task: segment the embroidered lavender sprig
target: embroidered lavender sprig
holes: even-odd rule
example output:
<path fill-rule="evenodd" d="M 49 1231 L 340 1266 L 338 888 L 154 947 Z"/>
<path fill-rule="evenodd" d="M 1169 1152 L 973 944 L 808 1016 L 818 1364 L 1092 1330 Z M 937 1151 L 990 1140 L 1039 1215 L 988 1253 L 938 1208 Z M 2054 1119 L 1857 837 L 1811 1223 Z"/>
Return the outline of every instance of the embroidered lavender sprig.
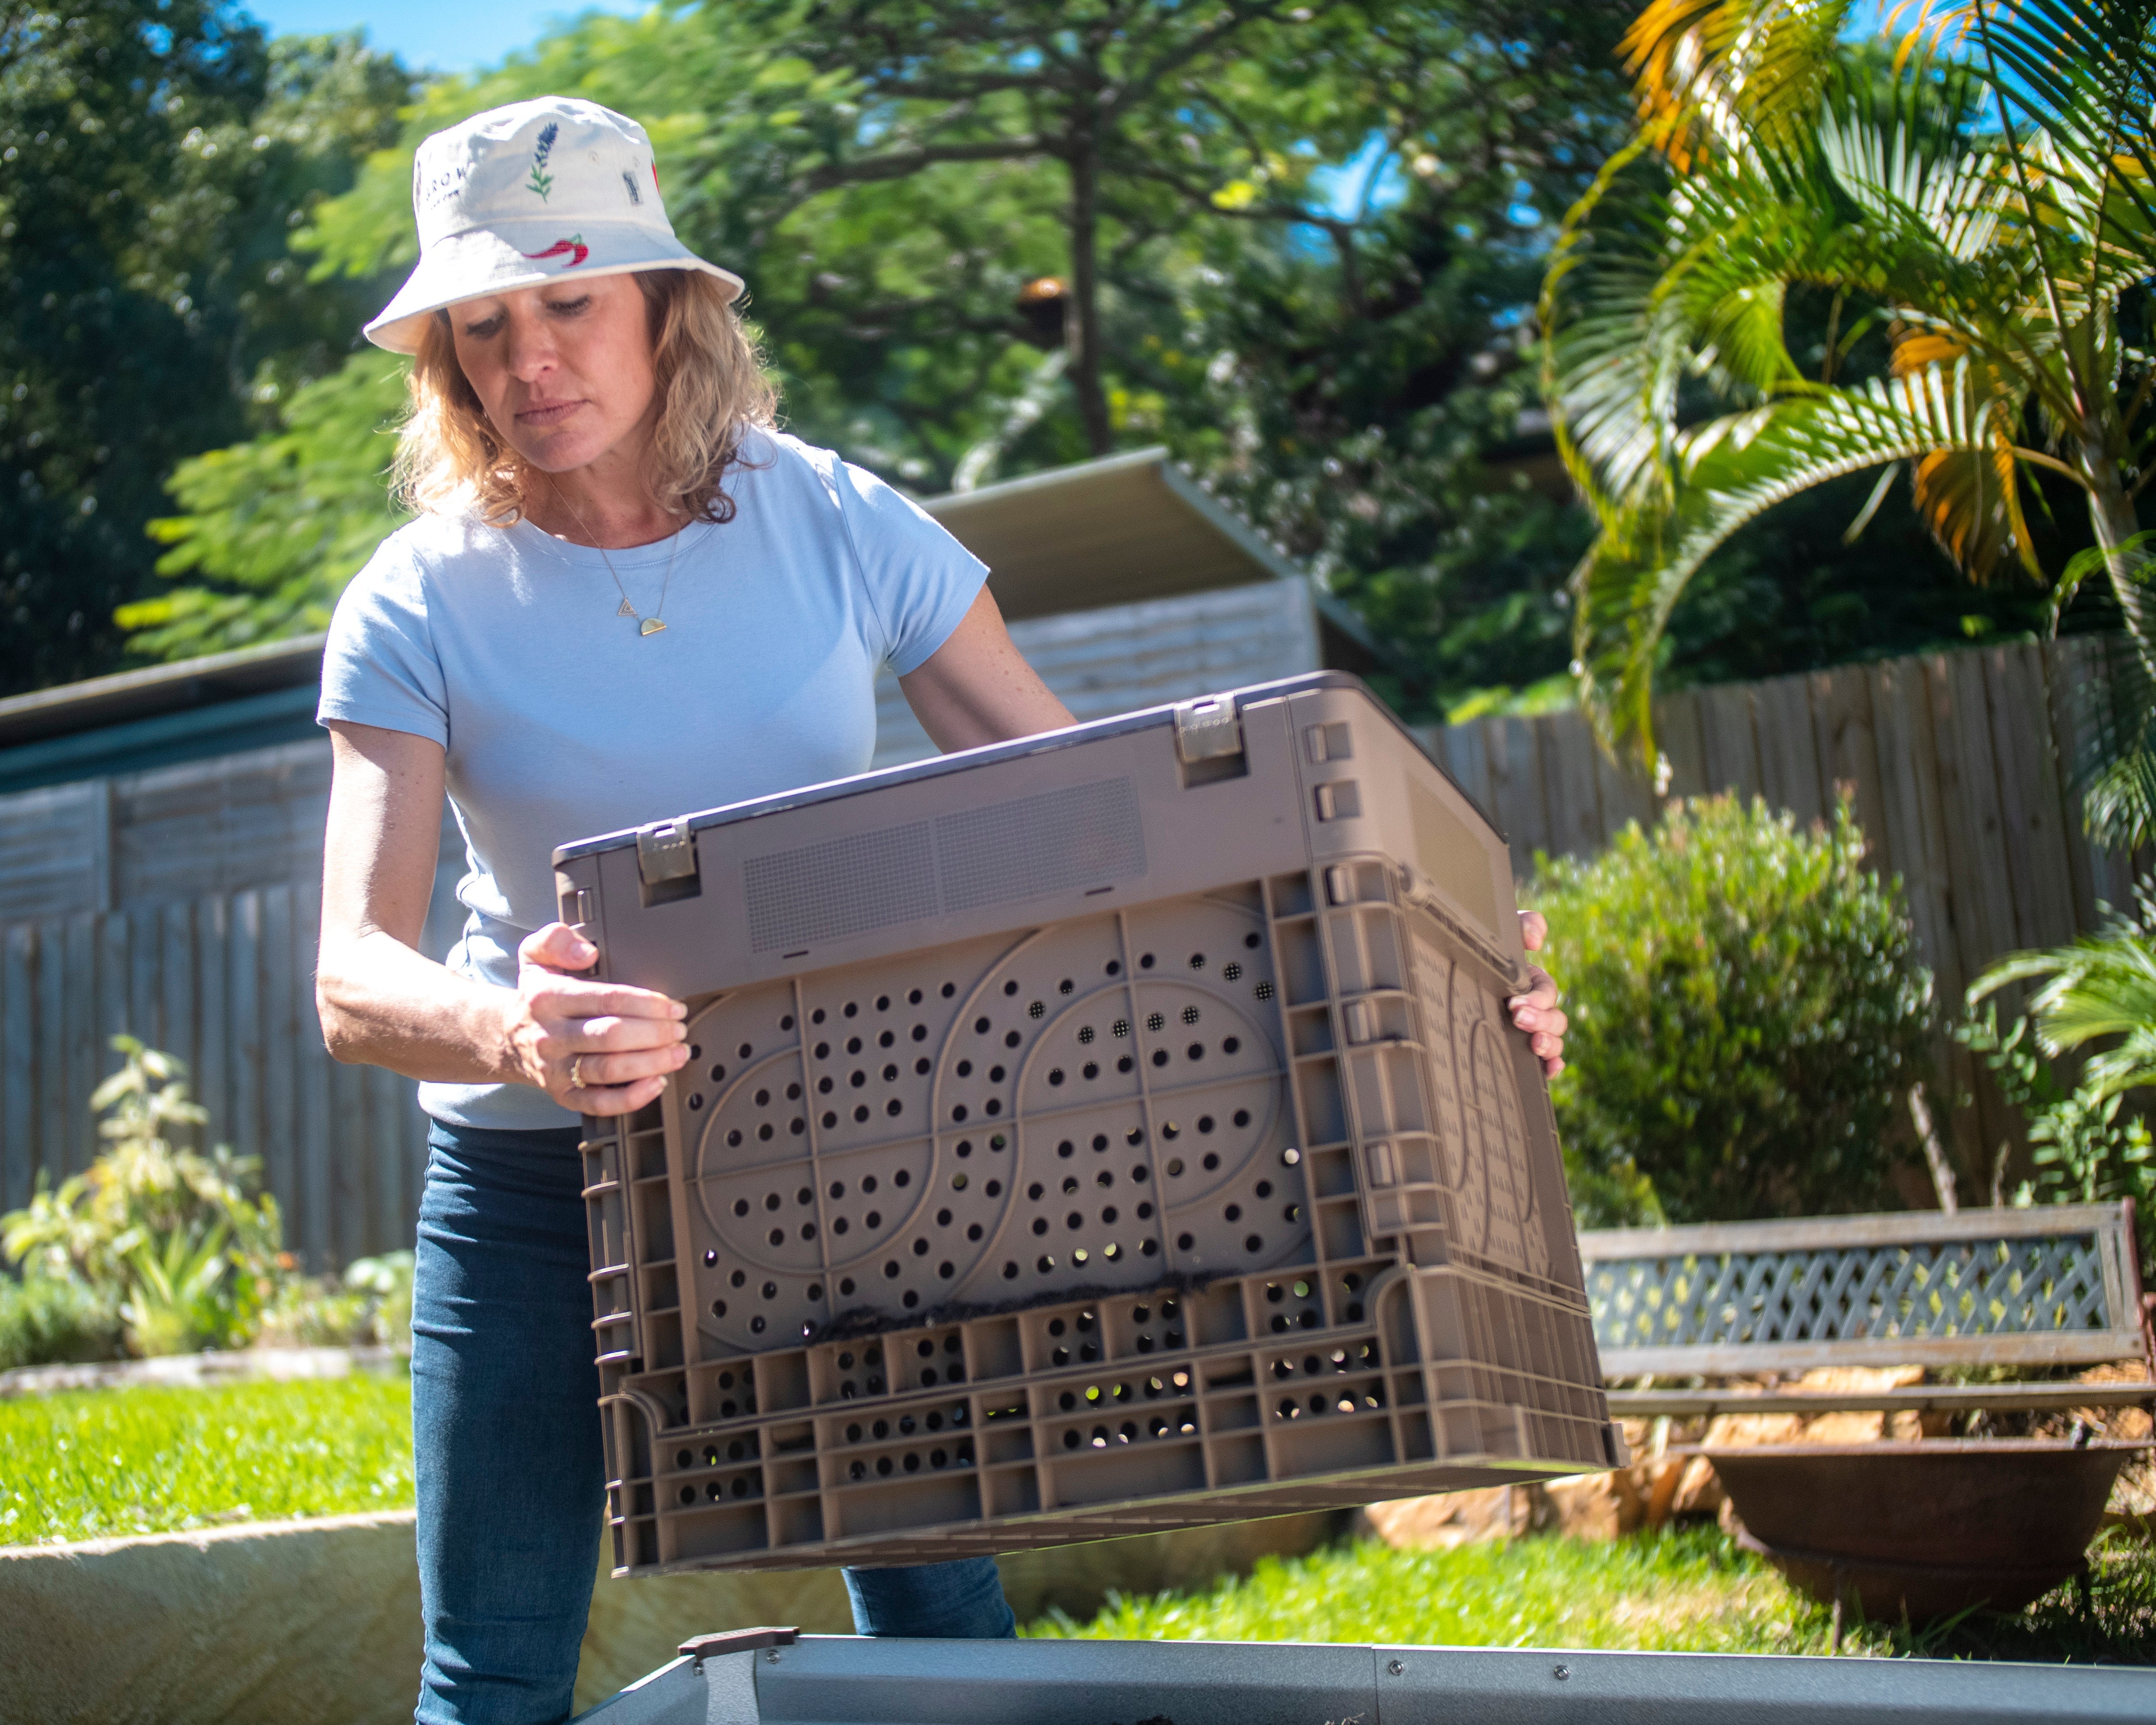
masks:
<path fill-rule="evenodd" d="M 545 172 L 551 151 L 558 135 L 558 124 L 551 122 L 543 128 L 537 139 L 528 187 L 544 201 L 547 200 L 554 178 Z"/>

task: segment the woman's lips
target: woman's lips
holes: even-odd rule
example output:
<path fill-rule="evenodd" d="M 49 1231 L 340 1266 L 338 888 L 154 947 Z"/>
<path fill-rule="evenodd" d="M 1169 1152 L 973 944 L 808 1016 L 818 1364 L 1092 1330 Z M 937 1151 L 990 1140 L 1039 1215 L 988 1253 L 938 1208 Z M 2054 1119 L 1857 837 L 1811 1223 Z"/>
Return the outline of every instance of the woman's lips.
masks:
<path fill-rule="evenodd" d="M 520 423 L 536 427 L 551 426 L 564 420 L 584 404 L 580 399 L 565 402 L 549 403 L 518 411 L 516 417 Z"/>

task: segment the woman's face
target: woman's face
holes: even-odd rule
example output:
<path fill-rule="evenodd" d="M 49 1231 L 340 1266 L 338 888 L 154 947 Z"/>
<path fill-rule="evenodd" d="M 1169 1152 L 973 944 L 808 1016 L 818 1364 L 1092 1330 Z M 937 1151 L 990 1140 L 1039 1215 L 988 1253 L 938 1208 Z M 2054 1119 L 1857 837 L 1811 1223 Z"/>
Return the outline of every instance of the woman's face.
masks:
<path fill-rule="evenodd" d="M 656 413 L 655 373 L 645 297 L 632 275 L 624 274 L 575 281 L 563 280 L 462 302 L 449 308 L 457 359 L 499 434 L 531 465 L 550 474 L 586 467 L 613 450 L 634 458 Z"/>

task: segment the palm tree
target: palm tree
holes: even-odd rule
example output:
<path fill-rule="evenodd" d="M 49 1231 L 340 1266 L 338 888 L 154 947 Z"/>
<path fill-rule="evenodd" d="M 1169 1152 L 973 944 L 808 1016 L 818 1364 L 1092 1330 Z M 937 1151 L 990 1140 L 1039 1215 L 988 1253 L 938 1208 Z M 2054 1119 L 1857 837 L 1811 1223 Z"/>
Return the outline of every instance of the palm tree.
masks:
<path fill-rule="evenodd" d="M 2116 598 L 2128 641 L 2096 770 L 2083 778 L 2085 810 L 2099 839 L 2133 842 L 2156 829 L 2156 603 L 2134 499 L 2150 478 L 2156 367 L 2146 290 L 2156 275 L 2156 0 L 1947 0 L 1893 30 L 1894 57 L 1854 53 L 1840 40 L 1854 0 L 1652 0 L 1623 44 L 1640 102 L 1637 133 L 1569 215 L 1543 286 L 1548 388 L 1565 459 L 1598 516 L 1599 536 L 1574 576 L 1576 652 L 1586 706 L 1605 739 L 1654 758 L 1649 695 L 1658 644 L 1673 607 L 1704 557 L 1747 522 L 1794 494 L 1854 471 L 1885 469 L 1859 527 L 1906 463 L 1920 513 L 1938 542 L 1973 579 L 2015 564 L 2051 586 L 2053 619 L 2085 577 L 2101 572 Z M 2041 568 L 2028 523 L 2040 470 L 2083 493 L 2096 547 L 2056 572 Z M 1808 373 L 1784 338 L 1784 297 L 1799 285 L 1832 296 L 1824 363 Z M 1882 376 L 1837 378 L 1858 330 L 1884 330 L 1892 355 Z"/>

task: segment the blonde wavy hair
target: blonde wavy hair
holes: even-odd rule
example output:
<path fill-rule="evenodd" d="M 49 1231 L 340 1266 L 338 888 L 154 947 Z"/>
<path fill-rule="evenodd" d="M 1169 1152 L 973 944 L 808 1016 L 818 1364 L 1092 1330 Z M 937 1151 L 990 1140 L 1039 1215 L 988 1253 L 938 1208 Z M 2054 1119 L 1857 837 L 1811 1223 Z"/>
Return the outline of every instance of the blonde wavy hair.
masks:
<path fill-rule="evenodd" d="M 701 272 L 660 268 L 635 273 L 649 318 L 660 409 L 647 476 L 654 499 L 671 511 L 718 525 L 732 520 L 737 506 L 721 486 L 728 468 L 741 465 L 743 434 L 775 423 L 778 400 L 757 346 L 715 279 Z M 429 319 L 408 377 L 410 409 L 401 429 L 393 473 L 394 495 L 413 512 L 473 512 L 491 526 L 513 526 L 527 511 L 526 487 L 535 472 L 498 434 L 456 358 L 449 313 Z"/>

